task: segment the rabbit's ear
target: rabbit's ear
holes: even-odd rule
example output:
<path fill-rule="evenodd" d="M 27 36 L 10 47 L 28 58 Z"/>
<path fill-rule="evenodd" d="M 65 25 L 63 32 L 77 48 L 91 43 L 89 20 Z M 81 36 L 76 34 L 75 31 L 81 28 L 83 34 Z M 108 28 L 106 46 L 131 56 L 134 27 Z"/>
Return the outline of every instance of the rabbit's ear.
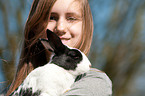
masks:
<path fill-rule="evenodd" d="M 66 48 L 66 46 L 62 43 L 60 38 L 53 32 L 47 29 L 47 39 L 41 39 L 42 44 L 46 47 L 45 48 L 50 50 L 54 52 L 55 54 L 64 53 L 64 52 Z"/>
<path fill-rule="evenodd" d="M 40 39 L 42 38 L 39 39 L 45 48 L 52 52 L 54 52 L 53 48 L 51 47 L 47 39 Z"/>

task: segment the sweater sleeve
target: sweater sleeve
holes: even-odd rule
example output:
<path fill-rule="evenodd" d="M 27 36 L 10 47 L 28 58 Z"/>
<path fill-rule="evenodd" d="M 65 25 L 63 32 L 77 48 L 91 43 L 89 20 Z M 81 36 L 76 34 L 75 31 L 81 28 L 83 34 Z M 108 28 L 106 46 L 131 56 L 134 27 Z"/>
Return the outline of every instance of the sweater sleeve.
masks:
<path fill-rule="evenodd" d="M 97 69 L 93 68 L 91 68 L 91 69 L 87 74 L 86 72 L 86 76 L 85 76 L 78 81 L 77 81 L 72 85 L 70 90 L 63 94 L 65 95 L 62 96 L 112 96 L 112 83 L 108 76 L 103 72 Z"/>

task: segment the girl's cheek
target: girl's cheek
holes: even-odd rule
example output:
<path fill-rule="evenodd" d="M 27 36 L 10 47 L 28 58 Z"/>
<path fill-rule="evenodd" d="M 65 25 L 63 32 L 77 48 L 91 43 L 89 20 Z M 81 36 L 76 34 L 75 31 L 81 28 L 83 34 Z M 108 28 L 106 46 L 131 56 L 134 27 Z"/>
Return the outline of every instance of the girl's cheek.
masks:
<path fill-rule="evenodd" d="M 47 30 L 48 29 L 52 31 L 53 31 L 56 26 L 56 22 L 49 22 L 47 26 Z"/>
<path fill-rule="evenodd" d="M 79 37 L 82 33 L 82 21 L 78 22 L 74 24 L 70 27 L 70 29 L 72 33 L 73 34 L 77 36 L 78 35 Z"/>

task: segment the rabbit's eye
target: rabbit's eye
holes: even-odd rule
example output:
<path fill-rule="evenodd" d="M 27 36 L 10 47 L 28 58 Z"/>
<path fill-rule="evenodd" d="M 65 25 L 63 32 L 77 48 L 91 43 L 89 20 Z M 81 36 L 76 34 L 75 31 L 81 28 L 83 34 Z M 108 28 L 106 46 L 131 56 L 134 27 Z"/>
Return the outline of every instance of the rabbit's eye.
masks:
<path fill-rule="evenodd" d="M 68 55 L 72 57 L 75 57 L 76 55 L 77 54 L 73 51 L 69 51 L 71 52 L 68 52 Z"/>
<path fill-rule="evenodd" d="M 77 59 L 80 57 L 76 56 L 73 58 Z"/>
<path fill-rule="evenodd" d="M 79 59 L 79 55 L 77 53 L 79 52 L 75 51 L 70 51 L 69 53 L 68 51 L 68 56 L 70 56 L 70 57 L 75 59 Z"/>

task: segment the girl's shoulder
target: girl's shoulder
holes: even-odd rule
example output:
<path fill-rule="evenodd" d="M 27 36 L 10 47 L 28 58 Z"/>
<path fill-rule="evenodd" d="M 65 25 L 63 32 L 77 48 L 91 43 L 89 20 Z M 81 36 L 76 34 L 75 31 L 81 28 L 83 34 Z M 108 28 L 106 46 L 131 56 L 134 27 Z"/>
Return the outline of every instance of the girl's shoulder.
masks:
<path fill-rule="evenodd" d="M 92 80 L 93 81 L 93 80 L 96 81 L 95 83 L 98 82 L 106 84 L 108 86 L 112 87 L 112 82 L 105 72 L 104 72 L 100 70 L 95 68 L 91 68 L 90 71 L 89 71 L 84 75 L 86 76 L 84 76 L 79 80 L 85 80 L 87 81 L 85 82 L 90 81 Z M 90 83 L 94 83 L 94 82 L 90 82 Z"/>
<path fill-rule="evenodd" d="M 90 68 L 92 69 L 88 72 L 87 72 L 86 76 L 92 78 L 98 78 L 103 80 L 109 83 L 112 84 L 111 80 L 110 79 L 105 72 L 104 72 L 100 70 L 95 68 Z M 113 85 L 111 85 L 111 86 L 112 86 Z"/>
<path fill-rule="evenodd" d="M 81 79 L 87 79 L 92 80 L 90 79 L 101 80 L 99 79 L 103 80 L 103 81 L 108 83 L 108 84 L 112 84 L 111 80 L 110 79 L 105 72 L 104 72 L 100 70 L 95 68 L 91 68 L 90 71 L 87 72 L 87 73 L 80 75 L 76 78 L 76 81 L 79 81 Z M 113 85 L 111 85 L 111 86 L 112 86 Z"/>
<path fill-rule="evenodd" d="M 106 73 L 95 68 L 91 68 L 91 70 L 84 75 L 72 85 L 70 90 L 63 95 L 65 96 L 69 96 L 73 95 L 82 96 L 111 96 L 112 94 L 112 83 L 108 76 L 107 77 Z M 83 95 L 77 95 L 79 94 L 85 94 Z"/>

